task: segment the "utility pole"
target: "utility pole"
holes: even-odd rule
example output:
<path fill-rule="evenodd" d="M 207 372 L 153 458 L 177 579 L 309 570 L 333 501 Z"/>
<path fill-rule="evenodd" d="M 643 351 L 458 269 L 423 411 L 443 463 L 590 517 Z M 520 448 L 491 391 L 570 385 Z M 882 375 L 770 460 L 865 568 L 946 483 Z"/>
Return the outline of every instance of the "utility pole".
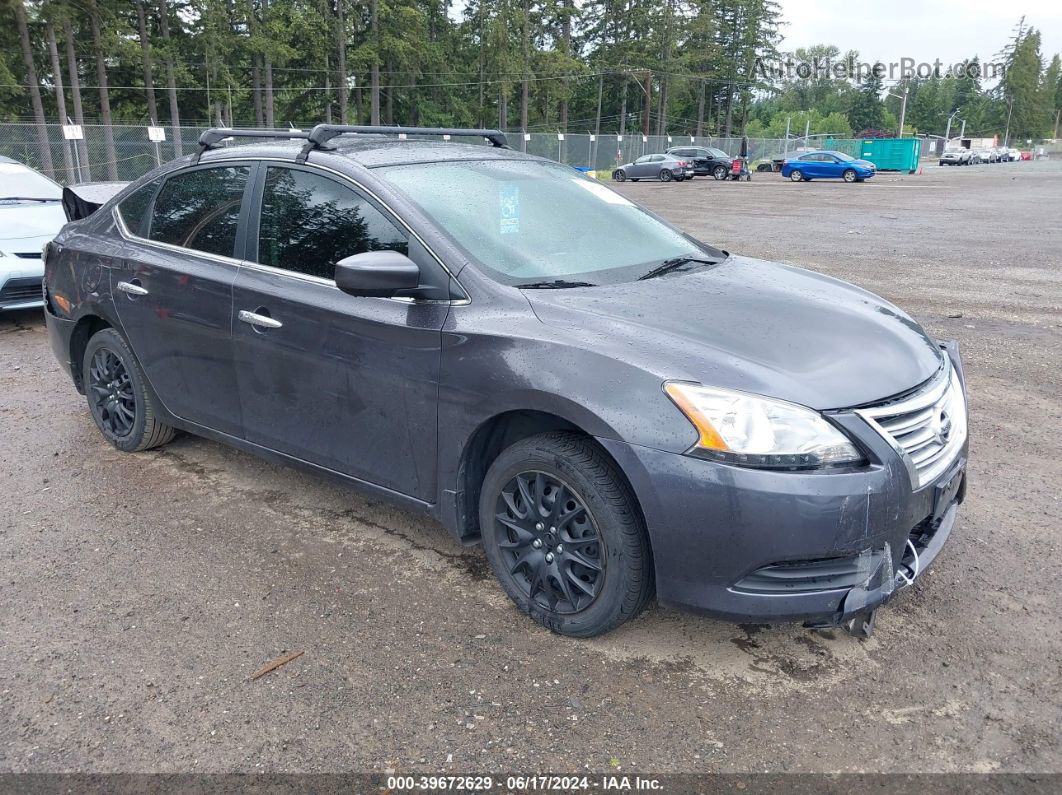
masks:
<path fill-rule="evenodd" d="M 965 134 L 966 119 L 963 119 L 960 134 L 960 139 L 964 138 Z"/>
<path fill-rule="evenodd" d="M 810 119 L 806 120 L 804 143 L 804 150 L 806 151 L 809 147 L 809 139 L 810 123 Z"/>
<path fill-rule="evenodd" d="M 1004 147 L 1008 146 L 1009 140 L 1009 130 L 1010 126 L 1013 107 L 1013 97 L 1008 104 L 1008 115 L 1007 119 L 1005 135 L 1003 145 Z"/>
<path fill-rule="evenodd" d="M 645 70 L 645 83 L 644 87 L 645 99 L 643 118 L 643 135 L 649 136 L 651 96 L 652 84 L 651 85 L 652 74 L 651 70 Z"/>
<path fill-rule="evenodd" d="M 902 138 L 904 128 L 907 102 L 909 94 L 909 83 L 905 83 L 904 91 L 902 100 L 900 121 L 899 122 L 899 128 L 897 136 L 898 138 Z"/>
<path fill-rule="evenodd" d="M 785 139 L 784 146 L 783 159 L 787 158 L 788 152 L 788 146 L 790 135 L 791 117 L 787 117 Z"/>

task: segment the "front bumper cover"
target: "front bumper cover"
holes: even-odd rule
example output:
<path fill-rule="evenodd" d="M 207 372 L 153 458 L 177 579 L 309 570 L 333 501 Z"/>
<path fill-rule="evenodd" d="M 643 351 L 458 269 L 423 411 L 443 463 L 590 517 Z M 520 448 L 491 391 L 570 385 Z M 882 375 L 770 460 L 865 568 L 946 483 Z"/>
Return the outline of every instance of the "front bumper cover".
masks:
<path fill-rule="evenodd" d="M 964 495 L 967 440 L 943 475 L 922 486 L 913 485 L 904 460 L 886 440 L 855 412 L 831 413 L 831 417 L 868 452 L 869 466 L 843 471 L 778 472 L 737 467 L 605 439 L 599 440 L 625 472 L 638 498 L 651 537 L 659 601 L 687 610 L 736 621 L 802 621 L 818 627 L 842 625 L 867 615 L 917 578 L 937 557 L 951 533 Z M 765 569 L 818 564 L 834 561 L 852 562 L 844 585 L 748 588 L 749 579 Z M 961 378 L 961 364 L 953 344 L 946 347 Z"/>

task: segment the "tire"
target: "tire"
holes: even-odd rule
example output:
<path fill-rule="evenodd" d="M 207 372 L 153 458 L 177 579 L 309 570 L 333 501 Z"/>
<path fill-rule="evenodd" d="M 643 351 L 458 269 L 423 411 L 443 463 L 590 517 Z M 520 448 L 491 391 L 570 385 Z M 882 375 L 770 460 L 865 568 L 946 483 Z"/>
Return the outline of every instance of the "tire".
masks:
<path fill-rule="evenodd" d="M 620 182 L 624 182 L 626 179 L 626 174 L 622 169 L 618 169 L 614 171 L 612 176 L 614 181 Z"/>
<path fill-rule="evenodd" d="M 629 486 L 606 455 L 585 436 L 566 432 L 548 432 L 521 440 L 503 451 L 487 470 L 480 496 L 480 526 L 487 557 L 504 590 L 522 612 L 556 633 L 577 637 L 600 635 L 639 615 L 653 594 L 653 569 L 647 533 Z M 568 511 L 568 521 L 554 529 L 548 522 L 555 511 Z M 559 496 L 565 503 L 556 508 Z"/>
<path fill-rule="evenodd" d="M 634 182 L 638 182 L 639 180 L 639 178 L 631 178 L 630 181 Z"/>
<path fill-rule="evenodd" d="M 942 167 L 943 166 L 945 165 L 945 161 L 941 160 L 942 161 L 939 161 L 938 165 Z"/>
<path fill-rule="evenodd" d="M 673 175 L 671 171 L 667 169 L 664 169 L 660 172 L 659 177 L 660 181 L 665 182 L 669 182 L 673 179 Z"/>
<path fill-rule="evenodd" d="M 113 328 L 98 331 L 88 342 L 83 361 L 86 400 L 101 435 L 116 448 L 125 452 L 138 452 L 168 443 L 175 435 L 174 429 L 160 420 L 157 405 L 138 362 L 123 337 Z"/>
<path fill-rule="evenodd" d="M 796 169 L 790 172 L 789 179 L 793 182 L 801 182 L 804 178 L 802 172 L 798 169 Z"/>
<path fill-rule="evenodd" d="M 715 180 L 722 181 L 726 179 L 728 171 L 724 166 L 718 164 L 713 170 L 712 174 Z"/>
<path fill-rule="evenodd" d="M 842 176 L 845 182 L 850 183 L 855 182 L 857 175 L 854 169 L 846 169 Z"/>

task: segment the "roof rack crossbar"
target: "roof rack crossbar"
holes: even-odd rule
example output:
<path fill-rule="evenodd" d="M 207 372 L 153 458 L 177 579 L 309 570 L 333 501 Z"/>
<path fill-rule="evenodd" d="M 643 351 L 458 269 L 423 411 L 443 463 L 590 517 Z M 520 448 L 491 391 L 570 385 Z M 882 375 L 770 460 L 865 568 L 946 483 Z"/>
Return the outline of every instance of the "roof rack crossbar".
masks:
<path fill-rule="evenodd" d="M 222 141 L 228 138 L 292 139 L 309 139 L 309 133 L 302 130 L 290 129 L 249 129 L 209 128 L 200 135 L 198 142 L 201 148 L 193 162 L 198 163 L 204 153 L 208 150 L 214 148 Z"/>
<path fill-rule="evenodd" d="M 311 145 L 319 148 L 335 137 L 345 134 L 396 134 L 419 135 L 444 135 L 464 137 L 481 137 L 487 139 L 495 148 L 509 148 L 505 132 L 495 129 L 429 127 L 373 126 L 360 126 L 325 124 L 318 124 L 310 132 L 308 137 Z"/>
<path fill-rule="evenodd" d="M 290 129 L 245 129 L 211 128 L 202 133 L 199 138 L 199 145 L 205 148 L 212 148 L 225 139 L 231 138 L 303 139 L 307 139 L 310 134 L 302 130 Z"/>

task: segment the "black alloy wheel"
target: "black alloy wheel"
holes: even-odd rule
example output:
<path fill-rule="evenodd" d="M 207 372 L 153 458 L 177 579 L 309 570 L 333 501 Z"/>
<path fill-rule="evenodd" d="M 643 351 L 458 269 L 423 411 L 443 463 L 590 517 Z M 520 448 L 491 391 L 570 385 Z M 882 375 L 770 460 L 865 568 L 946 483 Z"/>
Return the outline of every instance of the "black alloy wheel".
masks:
<path fill-rule="evenodd" d="M 606 562 L 602 539 L 590 510 L 577 492 L 560 478 L 542 471 L 528 471 L 517 474 L 503 488 L 497 499 L 494 532 L 499 547 L 513 577 L 527 598 L 543 608 L 559 614 L 572 614 L 584 610 L 594 602 L 604 581 Z"/>
<path fill-rule="evenodd" d="M 88 385 L 93 413 L 102 432 L 110 439 L 120 439 L 128 436 L 132 432 L 136 417 L 137 406 L 130 375 L 121 359 L 110 349 L 101 346 L 93 353 L 88 376 Z"/>
<path fill-rule="evenodd" d="M 175 435 L 175 429 L 163 421 L 160 409 L 135 356 L 124 338 L 114 328 L 105 328 L 93 335 L 87 344 L 82 361 L 81 373 L 83 374 L 86 400 L 93 418 L 102 436 L 116 448 L 125 452 L 136 452 L 149 449 L 169 442 Z"/>

